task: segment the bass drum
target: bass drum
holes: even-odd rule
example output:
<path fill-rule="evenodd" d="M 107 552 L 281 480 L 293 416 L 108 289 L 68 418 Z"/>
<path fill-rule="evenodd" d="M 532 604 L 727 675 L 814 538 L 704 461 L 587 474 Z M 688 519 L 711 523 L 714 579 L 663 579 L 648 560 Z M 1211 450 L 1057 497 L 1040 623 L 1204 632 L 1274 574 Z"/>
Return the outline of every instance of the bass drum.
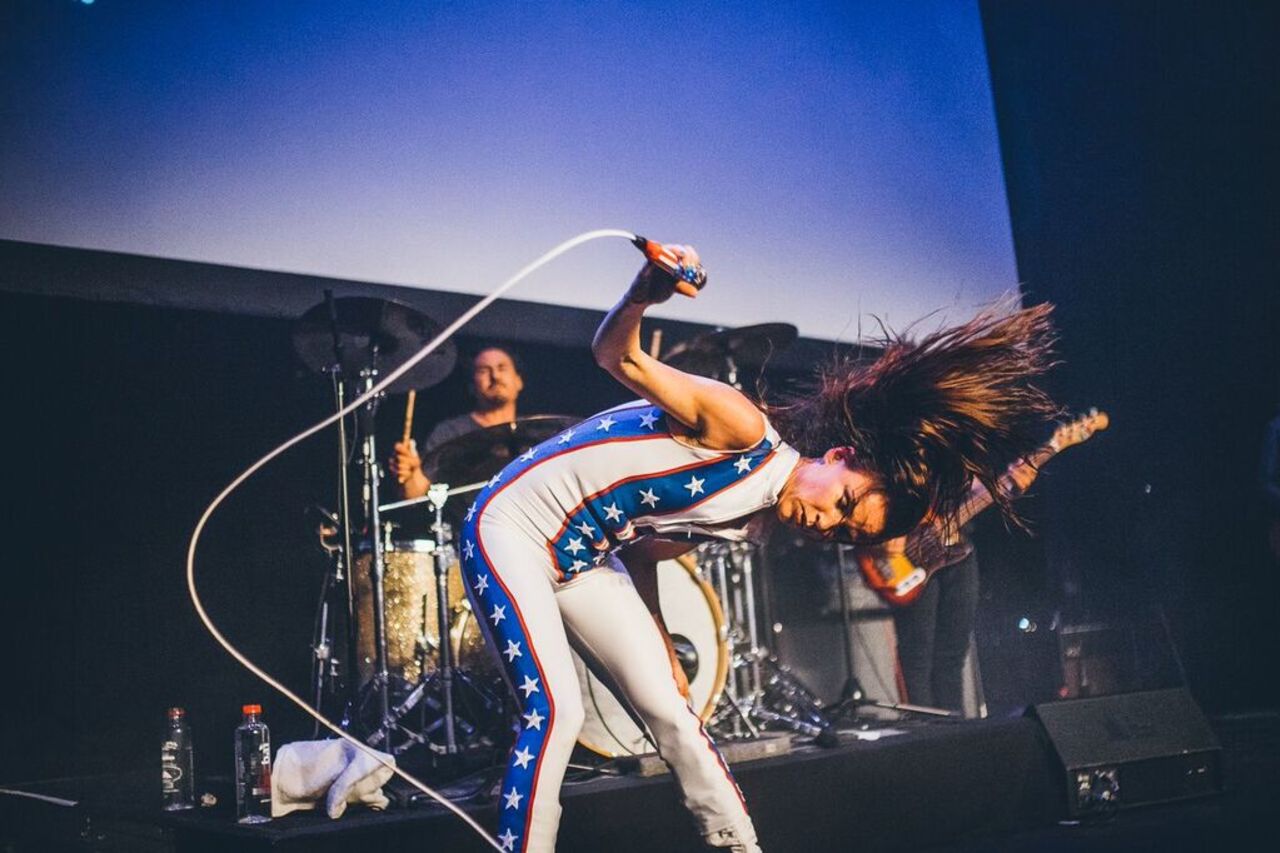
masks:
<path fill-rule="evenodd" d="M 690 684 L 690 703 L 705 723 L 714 711 L 726 684 L 730 658 L 722 610 L 712 587 L 698 576 L 697 563 L 686 554 L 680 558 L 658 562 L 660 604 L 663 616 Z M 583 694 L 585 721 L 578 741 L 582 746 L 606 758 L 652 752 L 653 748 L 642 731 L 619 701 L 601 681 L 591 674 L 578 654 L 574 652 L 574 660 Z M 451 635 L 460 665 L 473 675 L 501 678 L 501 670 L 470 607 L 464 599 L 459 608 Z"/>
<path fill-rule="evenodd" d="M 704 723 L 712 716 L 726 683 L 730 658 L 722 610 L 712 587 L 698 576 L 697 564 L 690 555 L 658 563 L 660 608 L 690 686 L 690 704 Z M 575 652 L 574 659 L 583 693 L 585 720 L 579 739 L 581 746 L 608 758 L 652 752 L 655 748 L 621 703 L 606 686 L 589 671 L 585 663 Z"/>

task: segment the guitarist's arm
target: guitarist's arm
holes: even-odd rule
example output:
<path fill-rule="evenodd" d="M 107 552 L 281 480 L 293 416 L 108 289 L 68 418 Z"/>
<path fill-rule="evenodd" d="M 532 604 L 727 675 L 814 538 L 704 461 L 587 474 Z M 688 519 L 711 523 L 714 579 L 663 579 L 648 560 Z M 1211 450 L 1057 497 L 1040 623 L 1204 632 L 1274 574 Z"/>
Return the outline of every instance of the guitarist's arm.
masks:
<path fill-rule="evenodd" d="M 1020 496 L 1028 490 L 1038 475 L 1040 467 L 1026 459 L 1020 459 L 1007 469 L 1001 484 L 1008 487 L 1010 496 Z M 982 488 L 980 482 L 977 487 Z"/>
<path fill-rule="evenodd" d="M 962 535 L 960 529 L 971 519 L 991 504 L 993 497 L 981 482 L 973 480 L 968 497 L 955 517 L 945 521 L 937 517 L 926 518 L 921 524 L 931 524 L 938 532 L 943 541 L 949 544 L 955 544 L 960 541 Z M 999 480 L 1000 489 L 1010 498 L 1019 497 L 1027 491 L 1038 475 L 1040 465 L 1043 461 L 1033 457 L 1020 459 L 1008 467 Z M 898 551 L 902 552 L 905 548 L 905 537 Z M 885 554 L 893 553 L 886 549 Z"/>
<path fill-rule="evenodd" d="M 897 538 L 885 541 L 873 547 L 886 556 L 904 555 L 909 534 Z"/>

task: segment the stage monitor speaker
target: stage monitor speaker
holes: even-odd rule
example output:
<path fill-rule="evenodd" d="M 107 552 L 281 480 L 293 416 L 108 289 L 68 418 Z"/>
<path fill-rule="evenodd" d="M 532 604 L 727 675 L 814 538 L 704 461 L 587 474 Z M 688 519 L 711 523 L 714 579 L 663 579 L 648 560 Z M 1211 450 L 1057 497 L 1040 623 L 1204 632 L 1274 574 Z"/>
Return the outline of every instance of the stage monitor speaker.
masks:
<path fill-rule="evenodd" d="M 1065 774 L 1068 814 L 1073 817 L 1110 812 L 1116 809 L 1172 801 L 1221 792 L 1221 748 L 1204 715 L 1186 690 L 1179 688 L 1053 702 L 1032 706 L 1026 713 L 1039 719 L 1047 733 Z"/>

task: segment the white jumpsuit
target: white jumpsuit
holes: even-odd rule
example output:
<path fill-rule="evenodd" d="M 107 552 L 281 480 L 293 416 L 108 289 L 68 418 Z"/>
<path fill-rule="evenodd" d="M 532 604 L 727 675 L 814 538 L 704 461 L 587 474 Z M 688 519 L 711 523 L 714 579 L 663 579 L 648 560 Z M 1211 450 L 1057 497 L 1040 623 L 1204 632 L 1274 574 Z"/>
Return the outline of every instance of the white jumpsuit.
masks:
<path fill-rule="evenodd" d="M 469 596 L 521 702 L 522 723 L 501 787 L 499 841 L 509 850 L 551 851 L 554 847 L 560 812 L 558 790 L 583 721 L 582 694 L 570 651 L 570 643 L 614 685 L 644 722 L 678 782 L 685 803 L 709 839 L 727 836 L 755 842 L 743 798 L 728 768 L 676 686 L 662 637 L 624 569 L 609 553 L 636 536 L 693 534 L 742 539 L 748 518 L 776 503 L 779 491 L 800 458 L 763 419 L 764 439 L 745 451 L 723 452 L 692 447 L 672 437 L 664 412 L 644 400 L 602 412 L 527 451 L 489 481 L 467 513 L 460 540 L 463 572 Z"/>

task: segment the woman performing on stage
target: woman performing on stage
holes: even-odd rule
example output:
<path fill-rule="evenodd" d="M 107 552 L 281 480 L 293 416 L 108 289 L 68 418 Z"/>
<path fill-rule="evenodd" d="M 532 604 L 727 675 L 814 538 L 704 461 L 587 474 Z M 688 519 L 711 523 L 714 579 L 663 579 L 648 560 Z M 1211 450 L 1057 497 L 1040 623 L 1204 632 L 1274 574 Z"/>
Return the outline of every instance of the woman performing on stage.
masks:
<path fill-rule="evenodd" d="M 1048 368 L 1051 332 L 1046 305 L 1003 315 L 987 313 L 964 325 L 929 335 L 917 343 L 891 339 L 882 357 L 870 364 L 837 363 L 824 370 L 812 391 L 764 411 L 729 385 L 681 372 L 644 353 L 638 334 L 644 310 L 679 293 L 692 298 L 698 291 L 659 266 L 647 264 L 595 333 L 595 360 L 642 400 L 602 412 L 530 450 L 489 481 L 467 513 L 460 542 L 468 592 L 522 705 L 521 727 L 501 786 L 499 840 L 508 850 L 553 850 L 560 816 L 559 788 L 584 716 L 571 645 L 643 720 L 709 846 L 744 851 L 759 850 L 743 796 L 685 697 L 658 618 L 655 563 L 688 550 L 707 538 L 752 539 L 774 520 L 821 538 L 868 544 L 902 535 L 927 515 L 946 517 L 977 479 L 996 494 L 998 476 L 1014 457 L 1036 445 L 1043 420 L 1055 410 L 1033 381 Z M 667 247 L 685 267 L 699 260 L 691 248 Z"/>

